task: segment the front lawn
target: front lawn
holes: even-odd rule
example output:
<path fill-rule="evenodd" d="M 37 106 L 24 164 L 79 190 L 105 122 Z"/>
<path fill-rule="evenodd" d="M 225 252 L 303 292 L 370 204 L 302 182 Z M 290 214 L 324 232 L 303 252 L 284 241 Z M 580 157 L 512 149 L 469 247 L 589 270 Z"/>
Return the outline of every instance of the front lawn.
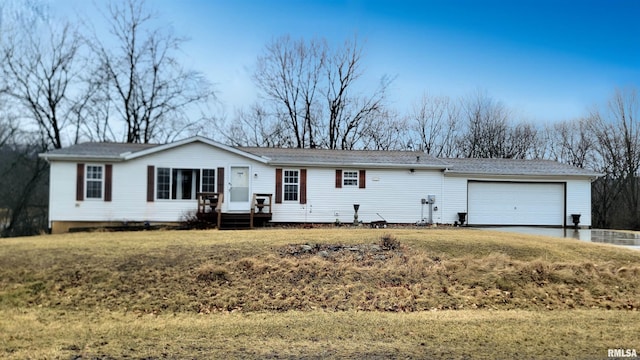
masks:
<path fill-rule="evenodd" d="M 239 358 L 386 358 L 391 357 L 428 358 L 605 358 L 609 349 L 640 349 L 636 334 L 640 332 L 640 279 L 640 252 L 617 247 L 562 239 L 464 229 L 275 229 L 244 231 L 174 231 L 71 234 L 0 240 L 0 358 L 99 358 L 218 358 L 224 355 Z"/>

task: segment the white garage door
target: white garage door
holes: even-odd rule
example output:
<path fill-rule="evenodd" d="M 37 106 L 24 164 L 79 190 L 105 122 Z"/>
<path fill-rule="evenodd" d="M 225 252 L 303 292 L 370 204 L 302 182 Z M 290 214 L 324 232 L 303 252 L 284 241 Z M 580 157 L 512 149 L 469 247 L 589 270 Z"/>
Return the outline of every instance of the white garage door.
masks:
<path fill-rule="evenodd" d="M 564 225 L 564 184 L 558 183 L 524 183 L 502 182 L 477 182 L 469 181 L 468 186 L 468 224 L 473 225 L 541 225 L 560 226 Z"/>

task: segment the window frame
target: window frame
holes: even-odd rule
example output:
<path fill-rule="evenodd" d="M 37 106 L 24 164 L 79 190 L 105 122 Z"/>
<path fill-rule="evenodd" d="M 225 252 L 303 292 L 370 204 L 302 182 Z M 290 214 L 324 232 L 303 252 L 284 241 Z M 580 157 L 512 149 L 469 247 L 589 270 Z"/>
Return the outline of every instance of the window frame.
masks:
<path fill-rule="evenodd" d="M 283 169 L 282 180 L 282 196 L 283 202 L 299 202 L 300 198 L 300 169 Z M 287 186 L 295 186 L 295 193 L 291 192 L 292 191 L 287 191 Z M 295 173 L 295 179 L 296 179 L 295 183 L 287 180 L 291 180 L 293 176 L 287 173 Z M 292 195 L 295 194 L 295 198 L 288 198 L 288 195 Z"/>
<path fill-rule="evenodd" d="M 359 185 L 360 177 L 360 173 L 358 170 L 344 169 L 342 171 L 342 186 L 345 187 L 353 187 L 358 188 L 360 184 Z M 352 176 L 347 176 L 347 174 L 351 175 Z"/>
<path fill-rule="evenodd" d="M 217 184 L 216 181 L 217 178 L 216 169 L 210 168 L 202 168 L 200 172 L 201 179 L 200 180 L 200 192 L 211 192 L 215 193 Z M 207 187 L 210 186 L 212 187 L 212 190 L 210 191 L 204 189 L 205 187 L 205 172 L 210 172 L 213 174 L 211 175 L 207 175 L 206 177 L 210 180 L 206 182 Z"/>
<path fill-rule="evenodd" d="M 196 168 L 182 167 L 156 166 L 155 171 L 155 184 L 154 199 L 160 201 L 197 201 L 197 193 L 203 192 L 204 180 L 204 171 L 212 172 L 213 176 L 210 177 L 211 183 L 206 184 L 216 190 L 217 190 L 218 185 L 216 181 L 219 171 L 214 168 Z M 191 198 L 179 198 L 180 189 L 174 187 L 179 186 L 176 182 L 174 178 L 182 178 L 182 175 L 177 174 L 184 171 L 191 171 L 192 174 L 191 179 L 192 194 Z M 162 176 L 169 182 L 160 181 L 160 172 L 162 171 L 166 173 Z M 166 194 L 167 197 L 160 197 L 161 185 L 167 189 L 162 189 L 163 194 Z"/>
<path fill-rule="evenodd" d="M 84 200 L 104 200 L 105 190 L 105 168 L 104 164 L 85 164 L 84 175 Z M 90 196 L 89 190 L 95 190 L 93 187 L 90 189 L 89 183 L 98 183 L 100 184 L 99 188 L 100 194 L 99 196 Z M 96 168 L 100 169 L 100 178 L 91 178 L 89 170 L 91 168 Z"/>
<path fill-rule="evenodd" d="M 172 182 L 172 168 L 168 167 L 156 167 L 156 174 L 155 189 L 156 187 L 155 196 L 155 200 L 172 200 L 171 196 Z M 164 173 L 166 170 L 166 174 L 163 174 L 167 181 L 160 181 L 160 173 L 161 169 Z M 161 183 L 163 187 L 162 191 L 166 193 L 166 197 L 160 197 L 160 187 Z M 166 186 L 166 189 L 163 188 Z"/>

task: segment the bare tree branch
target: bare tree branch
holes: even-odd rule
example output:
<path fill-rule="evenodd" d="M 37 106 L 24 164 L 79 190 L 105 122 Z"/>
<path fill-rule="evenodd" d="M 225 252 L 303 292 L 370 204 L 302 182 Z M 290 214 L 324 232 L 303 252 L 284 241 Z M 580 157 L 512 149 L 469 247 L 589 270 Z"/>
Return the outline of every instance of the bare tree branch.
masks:
<path fill-rule="evenodd" d="M 2 64 L 1 69 L 6 85 L 6 93 L 25 109 L 29 119 L 34 121 L 51 146 L 55 148 L 60 148 L 64 145 L 63 133 L 66 128 L 78 123 L 73 110 L 77 102 L 82 100 L 82 94 L 74 93 L 72 88 L 77 84 L 78 76 L 81 71 L 78 55 L 81 44 L 76 32 L 69 24 L 64 24 L 60 29 L 48 27 L 44 35 L 49 37 L 42 38 L 40 32 L 13 33 L 5 38 L 1 50 Z"/>
<path fill-rule="evenodd" d="M 588 126 L 595 141 L 596 170 L 606 174 L 594 184 L 594 216 L 597 220 L 602 221 L 604 226 L 610 226 L 615 213 L 618 209 L 617 217 L 618 223 L 622 218 L 626 227 L 635 228 L 640 228 L 640 186 L 639 182 L 640 156 L 640 125 L 637 120 L 640 113 L 640 100 L 636 89 L 617 90 L 604 109 L 595 109 L 589 117 Z M 624 209 L 621 213 L 619 209 Z"/>
<path fill-rule="evenodd" d="M 196 121 L 190 119 L 190 111 L 198 105 L 214 99 L 214 94 L 210 84 L 201 73 L 184 69 L 175 56 L 186 39 L 175 36 L 168 28 L 152 28 L 154 15 L 148 11 L 144 0 L 128 0 L 123 3 L 109 3 L 106 17 L 109 22 L 111 34 L 118 44 L 115 49 L 96 38 L 94 49 L 99 59 L 104 81 L 103 101 L 109 101 L 126 126 L 126 142 L 147 143 L 153 140 L 167 140 L 175 137 L 192 127 L 196 126 Z M 102 134 L 110 131 L 110 127 L 102 126 Z M 110 117 L 114 112 L 108 111 Z"/>
<path fill-rule="evenodd" d="M 420 100 L 414 104 L 409 117 L 411 125 L 408 129 L 417 135 L 417 139 L 411 141 L 413 150 L 419 150 L 436 157 L 449 156 L 453 153 L 455 145 L 454 141 L 458 127 L 458 123 L 459 109 L 455 102 L 451 101 L 449 97 L 441 96 L 430 96 L 424 93 Z"/>
<path fill-rule="evenodd" d="M 331 49 L 325 40 L 314 39 L 308 42 L 301 40 L 293 41 L 288 35 L 273 41 L 266 46 L 264 54 L 259 56 L 253 78 L 262 96 L 264 103 L 261 107 L 270 110 L 266 113 L 280 125 L 271 127 L 270 135 L 282 136 L 277 140 L 272 140 L 268 142 L 294 147 L 315 147 L 351 149 L 365 146 L 365 138 L 364 129 L 371 127 L 374 122 L 382 120 L 385 109 L 386 91 L 391 79 L 383 77 L 378 86 L 370 96 L 356 93 L 355 85 L 361 74 L 362 51 L 356 40 L 345 42 L 342 47 Z M 265 129 L 261 125 L 244 123 L 242 126 Z"/>

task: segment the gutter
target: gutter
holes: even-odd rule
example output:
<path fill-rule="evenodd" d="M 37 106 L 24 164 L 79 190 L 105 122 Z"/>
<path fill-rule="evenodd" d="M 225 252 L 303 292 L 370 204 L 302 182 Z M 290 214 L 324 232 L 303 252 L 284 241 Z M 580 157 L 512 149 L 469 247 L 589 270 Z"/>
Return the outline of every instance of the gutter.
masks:
<path fill-rule="evenodd" d="M 121 157 L 105 156 L 99 157 L 88 155 L 72 155 L 52 154 L 42 153 L 37 156 L 49 162 L 54 161 L 85 161 L 108 162 L 121 162 L 125 160 Z"/>
<path fill-rule="evenodd" d="M 373 163 L 346 163 L 342 162 L 338 163 L 334 162 L 311 162 L 289 161 L 276 161 L 274 162 L 268 162 L 269 165 L 278 166 L 312 167 L 335 167 L 339 168 L 358 167 L 370 169 L 375 168 L 409 169 L 441 170 L 445 167 L 441 165 L 424 165 L 412 163 L 408 164 L 395 164 Z"/>
<path fill-rule="evenodd" d="M 520 177 L 524 178 L 555 179 L 583 179 L 588 178 L 592 182 L 599 177 L 598 174 L 589 173 L 585 174 L 550 174 L 538 173 L 540 174 L 532 173 L 504 173 L 496 174 L 498 173 L 470 172 L 453 172 L 445 169 L 444 174 L 446 176 L 475 178 L 520 178 Z"/>

